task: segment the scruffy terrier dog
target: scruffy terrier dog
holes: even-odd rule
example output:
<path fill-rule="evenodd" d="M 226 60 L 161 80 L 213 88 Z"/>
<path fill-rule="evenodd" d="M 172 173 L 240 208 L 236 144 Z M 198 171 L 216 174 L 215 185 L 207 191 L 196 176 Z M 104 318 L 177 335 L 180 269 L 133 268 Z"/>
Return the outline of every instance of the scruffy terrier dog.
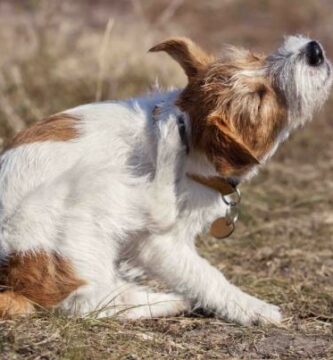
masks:
<path fill-rule="evenodd" d="M 222 318 L 244 324 L 278 322 L 282 319 L 279 308 L 247 294 L 228 282 L 221 272 L 199 256 L 194 245 L 195 238 L 219 217 L 224 216 L 228 207 L 217 190 L 216 184 L 236 184 L 254 175 L 259 167 L 265 163 L 292 131 L 303 125 L 324 102 L 328 95 L 332 79 L 331 68 L 320 43 L 301 36 L 287 38 L 281 48 L 267 57 L 241 49 L 229 49 L 220 60 L 208 54 L 186 38 L 173 38 L 153 47 L 150 51 L 165 51 L 181 65 L 188 78 L 188 85 L 182 90 L 163 92 L 124 101 L 89 104 L 65 111 L 40 122 L 17 135 L 8 145 L 1 157 L 0 184 L 0 237 L 1 273 L 0 314 L 4 317 L 32 313 L 38 307 L 63 310 L 70 314 L 85 315 L 97 311 L 99 316 L 119 315 L 128 318 L 173 316 L 199 306 Z M 157 293 L 127 281 L 118 267 L 122 259 L 166 284 L 174 293 Z"/>

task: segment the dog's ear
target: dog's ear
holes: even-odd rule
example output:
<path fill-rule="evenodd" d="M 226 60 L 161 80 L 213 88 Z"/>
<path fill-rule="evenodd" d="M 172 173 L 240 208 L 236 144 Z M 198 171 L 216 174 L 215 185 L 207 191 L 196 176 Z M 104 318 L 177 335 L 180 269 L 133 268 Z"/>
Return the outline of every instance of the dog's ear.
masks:
<path fill-rule="evenodd" d="M 158 44 L 149 50 L 151 52 L 165 51 L 175 60 L 181 65 L 189 79 L 197 75 L 199 71 L 212 62 L 214 58 L 203 50 L 189 39 L 184 37 L 175 37 Z"/>
<path fill-rule="evenodd" d="M 208 120 L 208 124 L 203 131 L 201 139 L 201 146 L 205 151 L 209 159 L 212 161 L 216 168 L 216 170 L 224 176 L 236 176 L 240 175 L 254 166 L 259 164 L 259 160 L 254 156 L 238 135 L 234 133 L 221 117 L 213 115 L 211 115 Z"/>

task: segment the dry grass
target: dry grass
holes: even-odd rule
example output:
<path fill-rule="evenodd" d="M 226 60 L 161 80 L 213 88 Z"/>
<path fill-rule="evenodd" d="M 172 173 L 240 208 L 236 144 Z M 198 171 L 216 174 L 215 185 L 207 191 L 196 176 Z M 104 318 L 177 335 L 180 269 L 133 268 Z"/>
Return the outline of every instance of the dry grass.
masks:
<path fill-rule="evenodd" d="M 322 359 L 333 358 L 333 179 L 333 144 L 331 140 L 333 132 L 333 100 L 324 112 L 309 126 L 293 138 L 255 181 L 242 187 L 243 199 L 241 220 L 236 232 L 230 239 L 223 241 L 206 238 L 200 239 L 199 244 L 202 254 L 225 272 L 232 281 L 246 290 L 282 307 L 285 318 L 283 326 L 276 328 L 244 328 L 215 319 L 201 316 L 121 323 L 114 319 L 100 320 L 67 319 L 53 314 L 39 314 L 36 318 L 0 322 L 0 351 L 2 359 L 153 359 L 161 358 L 233 359 Z M 332 2 L 328 0 L 284 1 L 263 0 L 253 1 L 228 0 L 222 1 L 151 1 L 103 1 L 43 2 L 30 0 L 24 2 L 14 1 L 0 1 L 0 137 L 2 142 L 16 131 L 39 118 L 74 105 L 99 99 L 116 98 L 135 95 L 147 90 L 158 76 L 163 86 L 178 86 L 184 83 L 184 78 L 177 66 L 163 55 L 149 55 L 145 52 L 155 42 L 172 34 L 189 35 L 218 52 L 223 42 L 247 45 L 263 50 L 273 49 L 285 33 L 303 32 L 320 37 L 333 56 Z"/>

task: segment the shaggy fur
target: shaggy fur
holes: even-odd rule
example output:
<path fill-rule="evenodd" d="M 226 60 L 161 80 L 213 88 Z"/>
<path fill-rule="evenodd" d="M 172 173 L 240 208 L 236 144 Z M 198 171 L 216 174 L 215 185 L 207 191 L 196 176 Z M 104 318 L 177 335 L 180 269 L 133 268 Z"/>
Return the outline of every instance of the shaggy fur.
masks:
<path fill-rule="evenodd" d="M 151 51 L 166 51 L 183 67 L 189 82 L 185 89 L 151 95 L 124 101 L 89 104 L 68 110 L 55 118 L 39 123 L 17 137 L 1 158 L 0 181 L 0 254 L 4 264 L 3 279 L 4 291 L 0 295 L 0 313 L 5 316 L 32 312 L 33 304 L 50 308 L 57 308 L 71 314 L 109 316 L 115 314 L 129 318 L 165 316 L 178 314 L 197 306 L 213 312 L 220 317 L 243 324 L 277 322 L 281 320 L 279 309 L 243 292 L 228 282 L 221 272 L 198 255 L 194 245 L 196 236 L 206 230 L 215 219 L 225 214 L 226 206 L 217 192 L 194 181 L 187 174 L 202 176 L 217 176 L 241 181 L 254 175 L 257 169 L 274 153 L 278 146 L 291 132 L 310 118 L 327 97 L 331 83 L 331 67 L 326 59 L 317 66 L 309 65 L 307 48 L 310 40 L 303 37 L 289 37 L 278 51 L 267 57 L 238 49 L 231 50 L 220 60 L 207 53 L 187 39 L 175 38 L 155 46 Z M 174 293 L 156 293 L 126 280 L 118 268 L 122 261 L 136 276 L 136 269 L 141 269 L 169 286 Z M 187 138 L 190 150 L 188 154 L 180 138 L 177 121 L 180 117 L 185 119 Z"/>

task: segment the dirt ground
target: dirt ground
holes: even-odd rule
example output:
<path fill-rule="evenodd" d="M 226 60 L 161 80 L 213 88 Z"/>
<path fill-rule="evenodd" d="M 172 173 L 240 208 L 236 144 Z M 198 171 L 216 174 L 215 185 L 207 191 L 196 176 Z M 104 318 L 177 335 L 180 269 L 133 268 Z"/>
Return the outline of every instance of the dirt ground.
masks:
<path fill-rule="evenodd" d="M 69 319 L 56 314 L 41 312 L 33 318 L 4 321 L 0 321 L 0 359 L 283 359 L 333 359 L 333 101 L 332 97 L 319 116 L 309 125 L 293 136 L 252 182 L 241 186 L 242 202 L 240 221 L 233 236 L 223 241 L 203 236 L 198 239 L 198 245 L 203 256 L 224 272 L 231 281 L 250 293 L 281 306 L 285 318 L 281 326 L 244 328 L 200 313 L 185 317 L 128 322 L 120 322 L 115 319 Z M 161 86 L 183 86 L 186 80 L 176 64 L 161 54 L 146 54 L 147 50 L 156 42 L 170 35 L 188 35 L 216 53 L 223 51 L 222 43 L 230 43 L 265 51 L 273 50 L 287 33 L 304 33 L 320 38 L 333 59 L 333 4 L 330 0 L 280 1 L 179 1 L 72 1 L 8 1 L 0 0 L 0 145 L 11 135 L 39 118 L 80 103 L 138 95 L 148 89 L 158 76 Z"/>

